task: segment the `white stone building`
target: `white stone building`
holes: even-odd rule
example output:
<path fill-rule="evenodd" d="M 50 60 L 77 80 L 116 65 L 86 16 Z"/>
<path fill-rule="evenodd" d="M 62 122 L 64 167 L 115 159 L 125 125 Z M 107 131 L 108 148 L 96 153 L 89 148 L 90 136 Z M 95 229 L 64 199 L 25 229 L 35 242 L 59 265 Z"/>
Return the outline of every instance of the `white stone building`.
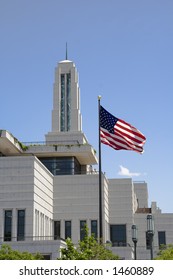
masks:
<path fill-rule="evenodd" d="M 86 137 L 82 131 L 82 120 L 80 110 L 80 95 L 77 70 L 73 62 L 68 60 L 60 61 L 55 70 L 55 78 L 52 117 L 52 131 L 45 136 L 45 143 L 24 145 L 20 142 L 6 130 L 0 130 L 0 243 L 10 243 L 12 247 L 23 251 L 38 252 L 42 253 L 46 258 L 55 259 L 59 256 L 59 249 L 65 246 L 65 238 L 70 237 L 76 245 L 83 236 L 83 226 L 87 223 L 89 229 L 97 238 L 99 234 L 99 175 L 94 166 L 98 163 L 94 149 L 88 142 Z M 163 214 L 154 201 L 149 207 L 147 184 L 143 182 L 134 182 L 130 179 L 108 179 L 102 173 L 102 209 L 103 243 L 111 243 L 110 249 L 124 259 L 134 259 L 134 253 L 131 230 L 132 225 L 136 224 L 138 228 L 137 259 L 150 259 L 150 253 L 147 235 L 147 215 L 152 214 L 155 223 L 154 246 L 154 256 L 159 249 L 160 244 L 168 244 L 173 243 L 173 214 Z"/>

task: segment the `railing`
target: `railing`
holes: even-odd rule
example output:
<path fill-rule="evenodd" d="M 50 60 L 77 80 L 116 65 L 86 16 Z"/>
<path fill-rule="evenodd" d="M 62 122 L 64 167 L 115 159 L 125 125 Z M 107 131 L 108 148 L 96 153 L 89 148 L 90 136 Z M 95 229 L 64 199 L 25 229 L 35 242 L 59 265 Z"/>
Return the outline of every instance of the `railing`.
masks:
<path fill-rule="evenodd" d="M 20 238 L 16 236 L 17 237 L 0 237 L 0 243 L 7 242 L 26 242 L 43 241 L 64 241 L 66 240 L 62 238 L 57 236 L 25 236 L 21 238 Z"/>
<path fill-rule="evenodd" d="M 27 146 L 42 145 L 61 145 L 62 143 L 62 141 L 34 141 L 30 142 L 22 142 L 23 145 Z M 63 142 L 64 144 L 62 145 L 73 145 L 77 144 L 75 145 L 80 145 L 79 141 L 77 140 L 69 141 L 71 140 L 67 140 Z"/>
<path fill-rule="evenodd" d="M 120 242 L 112 242 L 112 247 L 131 247 L 129 243 L 122 242 L 118 241 Z"/>

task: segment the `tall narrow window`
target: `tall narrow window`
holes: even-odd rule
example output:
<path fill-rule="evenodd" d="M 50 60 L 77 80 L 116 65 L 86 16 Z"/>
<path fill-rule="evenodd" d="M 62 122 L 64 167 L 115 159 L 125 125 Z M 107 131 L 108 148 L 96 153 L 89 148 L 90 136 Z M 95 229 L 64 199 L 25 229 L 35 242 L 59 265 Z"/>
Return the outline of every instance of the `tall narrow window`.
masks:
<path fill-rule="evenodd" d="M 5 210 L 4 215 L 4 241 L 11 241 L 12 239 L 12 210 Z"/>
<path fill-rule="evenodd" d="M 70 238 L 71 238 L 71 221 L 65 221 L 65 239 Z"/>
<path fill-rule="evenodd" d="M 98 237 L 98 233 L 97 224 L 97 220 L 91 220 L 91 233 L 96 239 Z"/>
<path fill-rule="evenodd" d="M 61 116 L 61 131 L 69 131 L 71 126 L 71 74 L 69 73 L 65 74 L 61 74 L 61 103 L 60 103 L 61 108 L 60 112 Z"/>
<path fill-rule="evenodd" d="M 61 74 L 61 119 L 60 117 L 61 121 L 61 131 L 65 131 L 65 75 L 63 74 Z"/>
<path fill-rule="evenodd" d="M 146 234 L 146 249 L 150 249 L 150 241 L 147 231 Z"/>
<path fill-rule="evenodd" d="M 165 231 L 159 231 L 158 234 L 158 241 L 159 247 L 160 249 L 162 245 L 166 245 L 166 235 Z"/>
<path fill-rule="evenodd" d="M 69 131 L 71 126 L 71 75 L 69 72 L 67 75 L 67 131 Z"/>
<path fill-rule="evenodd" d="M 85 236 L 85 232 L 86 220 L 81 220 L 80 223 L 80 240 L 83 240 Z"/>
<path fill-rule="evenodd" d="M 18 210 L 18 214 L 17 227 L 17 241 L 24 241 L 25 239 L 25 210 Z"/>
<path fill-rule="evenodd" d="M 59 221 L 54 221 L 54 240 L 56 240 L 60 238 L 61 226 L 61 222 Z"/>

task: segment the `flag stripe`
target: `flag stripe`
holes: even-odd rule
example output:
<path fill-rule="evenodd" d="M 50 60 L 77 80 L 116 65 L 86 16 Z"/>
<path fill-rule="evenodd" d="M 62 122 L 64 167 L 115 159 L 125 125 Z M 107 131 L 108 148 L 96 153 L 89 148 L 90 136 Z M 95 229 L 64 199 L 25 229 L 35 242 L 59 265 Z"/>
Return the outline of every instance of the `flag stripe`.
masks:
<path fill-rule="evenodd" d="M 115 128 L 115 134 L 119 135 L 119 137 L 120 135 L 122 139 L 122 136 L 124 140 L 125 140 L 130 144 L 136 145 L 140 145 L 141 142 L 140 142 L 127 134 L 121 131 L 117 131 Z"/>
<path fill-rule="evenodd" d="M 141 133 L 141 132 L 132 126 L 129 125 L 123 121 L 119 119 L 116 124 L 115 127 L 118 128 L 118 127 L 121 128 L 128 133 L 129 131 L 129 135 L 130 135 L 134 138 L 138 139 L 140 141 L 145 140 L 144 134 L 143 136 Z"/>
<path fill-rule="evenodd" d="M 133 148 L 137 148 L 140 146 L 137 144 L 133 141 L 129 141 L 129 139 L 128 138 L 123 136 L 122 138 L 122 134 L 116 133 L 116 139 L 119 139 L 119 142 L 124 143 L 129 147 Z M 140 148 L 139 150 L 141 150 Z"/>
<path fill-rule="evenodd" d="M 127 140 L 131 142 L 132 144 L 132 142 L 136 144 L 137 145 L 141 143 L 142 141 L 143 143 L 143 138 L 142 138 L 135 136 L 133 135 L 135 134 L 130 133 L 125 129 L 119 128 L 118 125 L 115 125 L 114 129 L 115 133 L 119 133 L 120 134 L 126 138 L 127 138 Z"/>
<path fill-rule="evenodd" d="M 143 149 L 133 147 L 129 147 L 126 145 L 120 144 L 120 145 L 116 143 L 114 142 L 116 141 L 113 141 L 109 140 L 109 141 L 102 138 L 101 137 L 101 141 L 102 143 L 110 146 L 116 150 L 132 150 L 137 152 L 142 153 Z"/>
<path fill-rule="evenodd" d="M 103 139 L 102 137 L 101 140 L 102 143 L 110 146 L 116 150 L 133 150 L 137 152 L 142 153 L 143 151 L 143 149 L 138 147 L 139 148 L 133 147 L 131 147 L 127 145 L 123 144 L 122 143 L 111 140 L 111 137 L 108 142 L 108 139 L 105 140 L 105 138 Z"/>
<path fill-rule="evenodd" d="M 124 149 L 127 150 L 132 150 L 132 149 L 138 152 L 142 152 L 143 149 L 142 148 L 129 143 L 128 142 L 128 141 L 119 135 L 118 134 L 114 135 L 111 134 L 102 128 L 101 129 L 101 142 L 105 144 L 109 145 L 115 149 L 118 150 Z"/>

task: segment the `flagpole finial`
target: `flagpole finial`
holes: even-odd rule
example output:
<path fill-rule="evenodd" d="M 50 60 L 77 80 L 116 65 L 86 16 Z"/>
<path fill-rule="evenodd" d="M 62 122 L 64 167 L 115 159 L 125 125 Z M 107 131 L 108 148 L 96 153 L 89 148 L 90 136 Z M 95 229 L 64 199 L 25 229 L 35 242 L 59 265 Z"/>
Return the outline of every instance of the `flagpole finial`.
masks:
<path fill-rule="evenodd" d="M 101 100 L 101 95 L 99 95 L 98 98 L 98 100 Z"/>

